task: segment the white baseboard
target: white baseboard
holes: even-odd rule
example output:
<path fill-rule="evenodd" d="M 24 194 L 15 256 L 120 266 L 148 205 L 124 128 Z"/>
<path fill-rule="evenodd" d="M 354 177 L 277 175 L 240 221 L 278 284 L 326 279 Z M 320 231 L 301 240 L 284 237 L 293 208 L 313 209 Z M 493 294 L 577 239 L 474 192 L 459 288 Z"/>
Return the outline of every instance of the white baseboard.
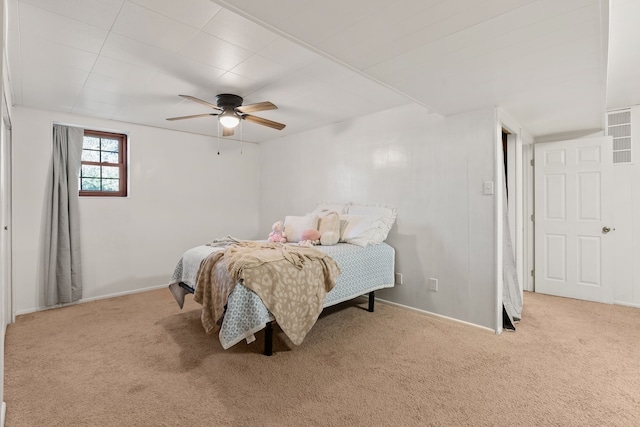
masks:
<path fill-rule="evenodd" d="M 614 304 L 617 305 L 626 306 L 636 308 L 640 308 L 640 304 L 631 303 L 627 302 L 619 301 L 614 301 Z"/>
<path fill-rule="evenodd" d="M 41 311 L 93 301 L 140 293 L 164 288 L 168 286 L 166 283 L 162 285 L 154 286 L 150 287 L 106 295 L 82 299 L 76 302 L 67 304 L 50 307 L 46 307 L 16 311 L 16 315 L 26 314 Z M 439 314 L 394 302 L 375 297 L 376 301 L 405 309 L 417 312 L 421 314 L 435 317 L 452 321 L 484 330 L 495 334 L 497 332 L 490 328 L 461 320 Z M 618 303 L 624 305 L 626 304 Z"/>
<path fill-rule="evenodd" d="M 16 311 L 15 316 L 19 315 L 42 311 L 63 307 L 84 303 L 99 300 L 134 294 L 149 291 L 165 288 L 169 286 L 166 284 L 155 286 L 144 288 L 116 293 L 93 297 L 80 299 L 78 301 L 66 304 L 61 304 L 49 307 L 44 307 L 29 309 L 20 310 Z"/>
<path fill-rule="evenodd" d="M 3 401 L 2 404 L 0 412 L 0 427 L 4 427 L 5 423 L 6 415 L 6 402 Z"/>
<path fill-rule="evenodd" d="M 376 300 L 381 302 L 387 304 L 395 306 L 412 311 L 414 311 L 424 315 L 435 317 L 459 323 L 477 328 L 496 334 L 495 330 L 487 327 L 468 322 L 439 314 L 420 309 L 408 306 L 394 302 L 382 299 L 376 298 Z"/>

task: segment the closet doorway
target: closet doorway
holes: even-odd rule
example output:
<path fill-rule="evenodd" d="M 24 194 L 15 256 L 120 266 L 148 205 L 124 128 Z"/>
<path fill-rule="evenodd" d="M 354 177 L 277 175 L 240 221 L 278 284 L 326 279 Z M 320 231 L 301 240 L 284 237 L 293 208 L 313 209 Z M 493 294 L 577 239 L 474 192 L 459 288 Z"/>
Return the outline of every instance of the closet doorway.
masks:
<path fill-rule="evenodd" d="M 526 264 L 525 259 L 524 210 L 523 172 L 525 171 L 523 160 L 523 143 L 520 126 L 499 108 L 496 132 L 495 183 L 496 243 L 496 270 L 498 274 L 496 317 L 496 332 L 501 333 L 504 328 L 511 329 L 506 317 L 512 318 L 517 322 L 521 313 Z"/>
<path fill-rule="evenodd" d="M 524 273 L 525 269 L 525 255 L 524 234 L 523 229 L 525 213 L 524 206 L 523 176 L 524 168 L 522 140 L 517 129 L 507 128 L 503 123 L 501 129 L 502 160 L 499 172 L 502 174 L 504 181 L 505 201 L 508 214 L 508 224 L 509 228 L 508 233 L 511 238 L 513 246 L 519 285 L 521 294 L 526 286 L 526 282 Z"/>

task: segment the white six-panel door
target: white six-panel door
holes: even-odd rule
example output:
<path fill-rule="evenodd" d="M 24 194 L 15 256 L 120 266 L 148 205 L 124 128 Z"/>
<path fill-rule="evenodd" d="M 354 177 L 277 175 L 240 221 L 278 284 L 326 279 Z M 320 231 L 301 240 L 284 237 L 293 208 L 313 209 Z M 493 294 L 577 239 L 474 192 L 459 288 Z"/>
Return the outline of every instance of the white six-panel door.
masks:
<path fill-rule="evenodd" d="M 611 192 L 612 143 L 610 137 L 600 137 L 565 141 L 535 144 L 535 291 L 560 296 L 609 303 L 613 303 L 612 264 L 612 253 L 613 235 Z"/>

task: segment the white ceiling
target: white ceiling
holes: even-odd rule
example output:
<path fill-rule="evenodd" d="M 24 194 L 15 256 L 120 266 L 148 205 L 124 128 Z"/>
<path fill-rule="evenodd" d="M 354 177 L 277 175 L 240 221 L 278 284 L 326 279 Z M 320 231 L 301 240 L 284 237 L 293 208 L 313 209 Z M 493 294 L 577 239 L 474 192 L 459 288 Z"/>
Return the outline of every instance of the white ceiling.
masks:
<path fill-rule="evenodd" d="M 245 104 L 268 100 L 279 106 L 278 110 L 260 112 L 255 115 L 288 124 L 283 131 L 243 122 L 242 139 L 257 142 L 390 108 L 414 101 L 444 116 L 489 106 L 501 106 L 536 136 L 602 127 L 605 102 L 626 106 L 640 102 L 640 90 L 622 83 L 635 75 L 626 62 L 627 35 L 612 32 L 612 41 L 623 38 L 620 44 L 608 49 L 608 2 L 604 0 L 358 0 L 230 0 L 226 1 L 194 0 L 9 0 L 8 63 L 13 104 L 211 135 L 217 131 L 217 121 L 210 117 L 170 122 L 165 118 L 211 112 L 205 106 L 176 96 L 183 93 L 214 102 L 216 93 L 233 93 L 245 97 Z M 612 16 L 627 16 L 627 8 L 640 18 L 638 0 L 615 0 Z M 632 24 L 619 27 L 628 33 L 637 32 Z M 607 60 L 611 90 L 606 98 Z"/>

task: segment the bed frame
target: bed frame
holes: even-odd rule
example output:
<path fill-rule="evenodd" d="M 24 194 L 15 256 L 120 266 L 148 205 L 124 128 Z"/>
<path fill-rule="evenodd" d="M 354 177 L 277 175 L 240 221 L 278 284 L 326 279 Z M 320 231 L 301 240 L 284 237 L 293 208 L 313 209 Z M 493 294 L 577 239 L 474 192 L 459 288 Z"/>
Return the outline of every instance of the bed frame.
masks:
<path fill-rule="evenodd" d="M 266 356 L 271 356 L 273 353 L 273 322 L 268 322 L 265 329 L 264 343 L 264 347 L 263 354 Z M 367 310 L 370 312 L 374 312 L 375 291 L 370 291 L 368 294 L 368 306 Z M 192 294 L 195 292 L 194 289 L 184 283 L 180 282 L 179 286 L 184 289 L 188 292 Z"/>

